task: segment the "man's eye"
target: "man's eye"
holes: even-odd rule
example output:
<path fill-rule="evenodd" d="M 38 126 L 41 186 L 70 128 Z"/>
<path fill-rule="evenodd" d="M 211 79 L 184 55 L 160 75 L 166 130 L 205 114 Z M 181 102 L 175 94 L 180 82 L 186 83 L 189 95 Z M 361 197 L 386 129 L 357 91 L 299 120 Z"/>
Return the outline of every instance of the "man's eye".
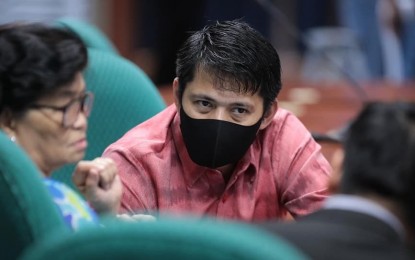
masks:
<path fill-rule="evenodd" d="M 200 100 L 196 101 L 197 104 L 202 107 L 211 107 L 211 103 L 209 101 L 203 100 Z"/>
<path fill-rule="evenodd" d="M 248 110 L 243 108 L 237 107 L 239 108 L 234 108 L 233 111 L 234 113 L 239 114 L 244 114 L 248 113 Z"/>

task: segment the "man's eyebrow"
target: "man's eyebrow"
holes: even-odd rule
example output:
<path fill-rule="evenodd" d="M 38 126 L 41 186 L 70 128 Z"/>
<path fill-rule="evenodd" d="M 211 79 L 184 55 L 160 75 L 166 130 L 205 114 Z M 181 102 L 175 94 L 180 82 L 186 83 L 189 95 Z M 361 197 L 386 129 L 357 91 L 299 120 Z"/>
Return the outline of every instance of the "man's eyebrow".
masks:
<path fill-rule="evenodd" d="M 207 95 L 203 94 L 191 94 L 190 97 L 192 99 L 202 99 L 208 101 L 214 102 L 219 104 L 223 103 Z M 233 106 L 242 107 L 250 109 L 254 108 L 254 107 L 251 103 L 247 102 L 231 102 L 223 105 L 228 105 Z"/>
<path fill-rule="evenodd" d="M 217 101 L 211 97 L 204 94 L 191 94 L 190 97 L 192 99 L 202 99 L 210 101 Z"/>
<path fill-rule="evenodd" d="M 231 103 L 231 105 L 241 107 L 245 107 L 250 108 L 255 107 L 251 104 L 246 102 L 234 102 L 236 103 Z"/>

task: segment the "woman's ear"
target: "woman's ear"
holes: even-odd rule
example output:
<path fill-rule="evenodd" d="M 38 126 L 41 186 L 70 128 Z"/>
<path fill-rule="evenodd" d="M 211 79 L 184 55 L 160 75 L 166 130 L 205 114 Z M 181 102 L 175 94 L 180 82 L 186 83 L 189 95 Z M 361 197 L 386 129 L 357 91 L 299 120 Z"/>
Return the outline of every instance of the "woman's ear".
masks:
<path fill-rule="evenodd" d="M 13 116 L 11 111 L 9 109 L 5 109 L 0 115 L 0 127 L 4 132 L 10 136 L 14 136 L 15 134 L 16 122 Z"/>
<path fill-rule="evenodd" d="M 179 85 L 179 79 L 180 78 L 176 77 L 173 82 L 173 92 L 174 102 L 178 111 L 180 110 L 181 104 L 180 96 Z"/>
<path fill-rule="evenodd" d="M 278 109 L 278 103 L 276 99 L 274 102 L 272 102 L 269 108 L 264 115 L 262 122 L 260 126 L 260 130 L 265 129 L 272 121 Z"/>

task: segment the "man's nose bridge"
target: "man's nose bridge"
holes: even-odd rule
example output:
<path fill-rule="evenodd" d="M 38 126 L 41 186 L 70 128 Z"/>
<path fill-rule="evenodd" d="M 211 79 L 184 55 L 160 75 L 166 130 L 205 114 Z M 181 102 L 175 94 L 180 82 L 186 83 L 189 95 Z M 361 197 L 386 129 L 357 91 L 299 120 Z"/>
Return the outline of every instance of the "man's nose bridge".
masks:
<path fill-rule="evenodd" d="M 227 121 L 226 109 L 222 107 L 218 107 L 215 111 L 214 116 L 215 117 L 211 119 L 220 120 Z"/>

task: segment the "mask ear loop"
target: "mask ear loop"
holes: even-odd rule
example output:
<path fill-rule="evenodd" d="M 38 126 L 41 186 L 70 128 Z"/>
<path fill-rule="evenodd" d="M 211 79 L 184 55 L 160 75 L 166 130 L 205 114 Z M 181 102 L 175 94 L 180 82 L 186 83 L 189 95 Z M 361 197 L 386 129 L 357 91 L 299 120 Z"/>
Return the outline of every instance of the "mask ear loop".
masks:
<path fill-rule="evenodd" d="M 14 135 L 10 137 L 10 139 L 12 142 L 16 142 L 16 137 Z"/>

